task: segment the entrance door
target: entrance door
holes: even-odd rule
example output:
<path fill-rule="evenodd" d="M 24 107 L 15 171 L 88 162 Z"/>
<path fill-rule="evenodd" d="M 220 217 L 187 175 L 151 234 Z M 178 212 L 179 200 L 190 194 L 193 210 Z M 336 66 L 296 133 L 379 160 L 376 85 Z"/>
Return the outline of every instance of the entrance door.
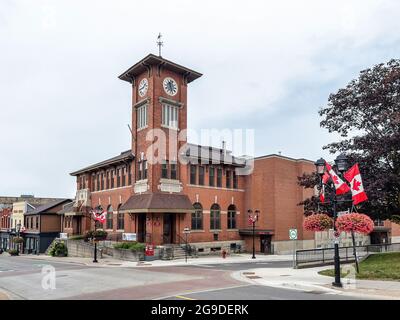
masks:
<path fill-rule="evenodd" d="M 174 243 L 174 233 L 175 215 L 173 214 L 164 214 L 163 217 L 163 243 L 165 244 L 169 244 Z"/>
<path fill-rule="evenodd" d="M 260 235 L 260 252 L 266 254 L 270 254 L 272 253 L 271 240 L 271 236 L 269 235 Z"/>
<path fill-rule="evenodd" d="M 138 242 L 144 243 L 146 241 L 145 237 L 146 231 L 146 215 L 145 213 L 141 213 L 136 215 L 137 219 L 137 236 Z"/>

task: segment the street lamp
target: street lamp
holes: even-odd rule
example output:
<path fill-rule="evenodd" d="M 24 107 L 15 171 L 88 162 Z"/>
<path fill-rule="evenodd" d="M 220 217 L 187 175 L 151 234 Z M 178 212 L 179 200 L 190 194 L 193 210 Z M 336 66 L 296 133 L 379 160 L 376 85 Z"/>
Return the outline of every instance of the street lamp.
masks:
<path fill-rule="evenodd" d="M 17 236 L 18 240 L 18 242 L 20 237 L 21 223 L 18 223 L 16 226 Z M 17 255 L 19 255 L 19 249 L 20 243 L 19 241 L 17 244 Z"/>
<path fill-rule="evenodd" d="M 94 243 L 94 256 L 93 263 L 98 263 L 97 256 L 97 242 L 95 238 L 95 236 L 93 233 L 92 238 L 92 239 Z M 102 214 L 103 212 L 103 208 L 99 204 L 94 210 L 96 216 L 98 216 Z M 95 225 L 94 230 L 95 228 L 94 232 L 96 232 L 96 221 L 98 220 L 95 220 Z"/>
<path fill-rule="evenodd" d="M 187 263 L 188 247 L 188 234 L 190 233 L 190 229 L 187 227 L 185 227 L 183 231 L 183 232 L 185 235 L 185 262 Z"/>
<path fill-rule="evenodd" d="M 248 211 L 249 221 L 252 225 L 253 237 L 253 242 L 252 255 L 252 259 L 255 259 L 255 224 L 258 219 L 260 211 L 256 209 L 253 216 L 253 210 L 249 209 Z"/>
<path fill-rule="evenodd" d="M 342 202 L 346 202 L 346 200 L 339 200 L 336 194 L 336 190 L 331 179 L 325 184 L 329 191 L 329 202 L 332 206 L 333 215 L 334 223 L 334 235 L 335 239 L 334 248 L 334 256 L 335 276 L 335 280 L 331 285 L 338 287 L 342 287 L 340 272 L 340 262 L 338 237 L 338 232 L 336 227 L 337 211 L 337 204 Z M 336 167 L 338 171 L 342 174 L 347 170 L 348 164 L 348 160 L 345 154 L 341 153 L 335 160 Z M 319 184 L 322 185 L 322 177 L 325 173 L 326 169 L 326 164 L 325 159 L 321 158 L 315 162 L 316 170 L 320 178 L 319 180 Z"/>

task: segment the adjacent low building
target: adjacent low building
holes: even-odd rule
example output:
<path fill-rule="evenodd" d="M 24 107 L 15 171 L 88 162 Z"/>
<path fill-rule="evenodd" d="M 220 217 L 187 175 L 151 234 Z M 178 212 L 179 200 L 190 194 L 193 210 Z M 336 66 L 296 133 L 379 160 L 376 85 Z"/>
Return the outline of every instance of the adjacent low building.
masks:
<path fill-rule="evenodd" d="M 45 252 L 54 239 L 58 237 L 62 229 L 60 214 L 56 214 L 63 208 L 64 205 L 73 202 L 69 199 L 61 199 L 59 200 L 52 201 L 33 210 L 26 213 L 24 218 L 25 222 L 24 241 L 24 252 L 37 254 Z"/>

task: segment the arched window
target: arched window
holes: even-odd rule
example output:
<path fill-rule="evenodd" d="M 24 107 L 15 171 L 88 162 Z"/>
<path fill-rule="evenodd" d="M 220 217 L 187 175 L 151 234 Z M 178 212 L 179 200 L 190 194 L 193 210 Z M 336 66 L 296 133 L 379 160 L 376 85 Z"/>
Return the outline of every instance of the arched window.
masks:
<path fill-rule="evenodd" d="M 106 223 L 106 229 L 113 229 L 113 209 L 111 205 L 109 205 L 107 210 Z"/>
<path fill-rule="evenodd" d="M 191 229 L 194 230 L 202 230 L 203 228 L 203 208 L 201 204 L 199 203 L 194 203 L 193 206 L 195 210 L 192 214 L 192 218 Z"/>
<path fill-rule="evenodd" d="M 214 204 L 211 206 L 210 213 L 210 229 L 213 230 L 217 230 L 221 228 L 220 219 L 220 207 L 218 204 Z"/>
<path fill-rule="evenodd" d="M 227 218 L 228 219 L 227 223 L 228 229 L 236 229 L 236 208 L 233 204 L 228 207 Z"/>
<path fill-rule="evenodd" d="M 120 212 L 120 208 L 122 204 L 119 204 L 117 211 L 118 212 L 117 217 L 117 229 L 120 230 L 124 230 L 124 213 L 122 213 Z"/>

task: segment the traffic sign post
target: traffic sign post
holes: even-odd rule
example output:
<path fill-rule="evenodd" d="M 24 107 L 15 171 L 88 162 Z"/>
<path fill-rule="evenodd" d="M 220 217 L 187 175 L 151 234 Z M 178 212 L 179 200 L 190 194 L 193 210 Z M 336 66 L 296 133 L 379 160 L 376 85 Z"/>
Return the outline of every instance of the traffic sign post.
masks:
<path fill-rule="evenodd" d="M 295 256 L 296 252 L 298 233 L 297 229 L 293 228 L 291 229 L 289 229 L 289 239 L 293 241 L 293 268 L 297 267 L 296 266 Z"/>

